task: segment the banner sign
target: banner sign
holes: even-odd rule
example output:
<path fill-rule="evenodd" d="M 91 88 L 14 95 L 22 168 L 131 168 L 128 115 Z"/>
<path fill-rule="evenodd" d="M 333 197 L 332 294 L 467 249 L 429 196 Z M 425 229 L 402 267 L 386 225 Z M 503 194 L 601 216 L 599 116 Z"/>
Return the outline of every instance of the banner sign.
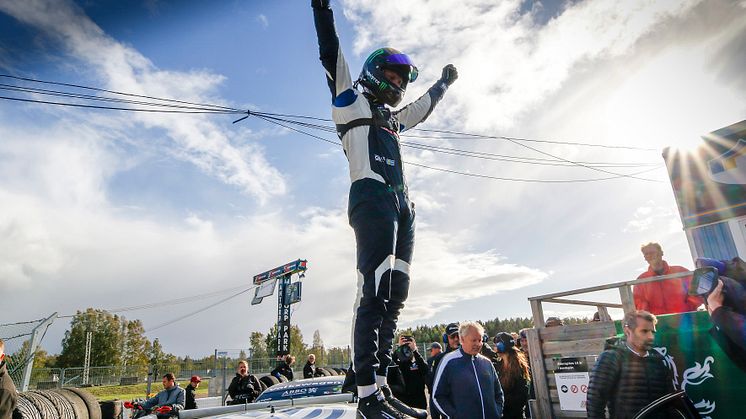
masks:
<path fill-rule="evenodd" d="M 256 286 L 271 279 L 281 276 L 304 272 L 307 270 L 307 260 L 297 259 L 299 260 L 294 261 L 273 269 L 254 276 L 252 281 Z"/>
<path fill-rule="evenodd" d="M 255 289 L 255 293 L 254 297 L 252 301 L 252 305 L 256 305 L 262 302 L 263 298 L 272 295 L 274 292 L 277 281 L 277 277 L 273 279 L 265 282 L 260 285 Z"/>
<path fill-rule="evenodd" d="M 573 357 L 571 358 L 561 358 L 558 362 L 555 371 L 555 378 L 557 387 L 561 410 L 566 411 L 586 411 L 586 402 L 589 380 L 587 360 L 583 357 Z"/>
<path fill-rule="evenodd" d="M 301 296 L 302 282 L 298 281 L 291 284 L 288 289 L 285 302 L 288 305 L 296 303 L 301 301 Z"/>
<path fill-rule="evenodd" d="M 277 334 L 277 356 L 286 355 L 290 353 L 290 305 L 285 303 L 286 295 L 290 286 L 290 275 L 280 277 L 278 293 L 278 311 Z"/>

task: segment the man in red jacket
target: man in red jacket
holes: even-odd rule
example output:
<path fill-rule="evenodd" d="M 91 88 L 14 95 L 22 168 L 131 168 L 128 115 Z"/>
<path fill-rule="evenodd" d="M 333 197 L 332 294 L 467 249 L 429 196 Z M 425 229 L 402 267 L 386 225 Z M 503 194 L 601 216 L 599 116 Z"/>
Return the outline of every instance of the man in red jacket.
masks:
<path fill-rule="evenodd" d="M 635 285 L 633 292 L 635 305 L 638 310 L 645 310 L 656 315 L 689 312 L 697 309 L 702 302 L 700 297 L 687 295 L 691 276 L 679 278 L 650 283 Z M 641 279 L 690 271 L 682 266 L 670 266 L 662 259 L 663 253 L 661 246 L 657 243 L 648 243 L 641 247 L 644 258 L 649 265 L 648 270 L 637 278 Z"/>

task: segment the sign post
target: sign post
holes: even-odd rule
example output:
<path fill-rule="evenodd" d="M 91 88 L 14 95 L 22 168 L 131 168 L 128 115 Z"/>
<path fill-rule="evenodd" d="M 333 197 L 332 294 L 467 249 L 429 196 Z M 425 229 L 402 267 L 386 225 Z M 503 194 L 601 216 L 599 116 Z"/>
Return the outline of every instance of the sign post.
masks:
<path fill-rule="evenodd" d="M 304 278 L 304 273 L 307 269 L 307 261 L 299 259 L 276 268 L 254 276 L 253 281 L 257 286 L 252 304 L 253 305 L 261 303 L 262 299 L 272 294 L 277 282 L 278 296 L 278 312 L 276 346 L 277 348 L 276 354 L 278 358 L 290 353 L 290 317 L 291 315 L 290 306 L 295 303 L 300 301 L 301 297 L 301 281 L 291 282 L 291 278 L 293 274 L 298 273 L 300 278 Z"/>

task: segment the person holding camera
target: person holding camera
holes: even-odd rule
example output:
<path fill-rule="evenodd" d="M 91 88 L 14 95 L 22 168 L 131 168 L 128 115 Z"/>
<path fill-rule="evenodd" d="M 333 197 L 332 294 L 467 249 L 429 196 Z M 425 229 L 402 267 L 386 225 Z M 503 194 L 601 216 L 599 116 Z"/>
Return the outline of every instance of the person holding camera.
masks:
<path fill-rule="evenodd" d="M 393 386 L 392 389 L 395 397 L 409 406 L 416 408 L 427 409 L 427 401 L 425 390 L 427 379 L 429 375 L 429 369 L 426 362 L 417 349 L 416 342 L 413 336 L 409 335 L 401 335 L 398 342 L 399 346 L 393 356 L 393 361 L 397 366 L 403 382 L 403 386 L 397 392 Z"/>
<path fill-rule="evenodd" d="M 737 257 L 729 261 L 700 258 L 695 262 L 698 268 L 695 272 L 691 292 L 705 297 L 708 312 L 713 322 L 722 333 L 734 344 L 740 348 L 739 357 L 745 354 L 746 348 L 746 262 Z M 709 268 L 712 273 L 708 275 L 702 270 Z"/>
<path fill-rule="evenodd" d="M 261 393 L 261 386 L 256 376 L 248 373 L 248 364 L 246 360 L 241 360 L 238 366 L 236 375 L 231 382 L 228 388 L 228 392 L 232 399 L 230 405 L 250 403 Z"/>
<path fill-rule="evenodd" d="M 292 367 L 295 361 L 295 357 L 288 354 L 283 359 L 283 361 L 279 362 L 275 369 L 270 372 L 271 375 L 276 377 L 279 381 L 280 376 L 284 376 L 288 381 L 293 381 L 294 377 L 294 373 Z"/>

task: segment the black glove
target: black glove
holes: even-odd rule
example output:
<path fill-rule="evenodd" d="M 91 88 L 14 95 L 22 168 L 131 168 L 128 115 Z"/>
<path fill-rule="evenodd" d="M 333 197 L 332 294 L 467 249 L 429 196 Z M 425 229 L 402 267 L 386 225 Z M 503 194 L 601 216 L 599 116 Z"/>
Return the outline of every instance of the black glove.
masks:
<path fill-rule="evenodd" d="M 317 9 L 324 9 L 329 8 L 329 6 L 330 0 L 311 0 L 311 7 Z"/>
<path fill-rule="evenodd" d="M 442 76 L 440 80 L 445 83 L 449 86 L 458 78 L 458 72 L 456 68 L 453 64 L 448 64 L 443 68 L 442 72 Z"/>

